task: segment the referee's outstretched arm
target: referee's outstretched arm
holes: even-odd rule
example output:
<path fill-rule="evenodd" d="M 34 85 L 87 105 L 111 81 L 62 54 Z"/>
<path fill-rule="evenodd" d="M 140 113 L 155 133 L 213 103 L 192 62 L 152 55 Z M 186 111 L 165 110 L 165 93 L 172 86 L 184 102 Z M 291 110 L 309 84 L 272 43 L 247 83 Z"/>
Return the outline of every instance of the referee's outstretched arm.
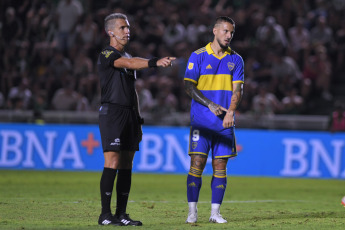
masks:
<path fill-rule="evenodd" d="M 115 60 L 114 63 L 114 67 L 119 68 L 125 68 L 129 69 L 138 70 L 147 68 L 152 67 L 167 67 L 172 66 L 172 61 L 176 59 L 176 57 L 166 57 L 159 59 L 158 58 L 146 59 L 138 57 L 129 58 L 125 57 L 121 57 L 121 58 Z"/>

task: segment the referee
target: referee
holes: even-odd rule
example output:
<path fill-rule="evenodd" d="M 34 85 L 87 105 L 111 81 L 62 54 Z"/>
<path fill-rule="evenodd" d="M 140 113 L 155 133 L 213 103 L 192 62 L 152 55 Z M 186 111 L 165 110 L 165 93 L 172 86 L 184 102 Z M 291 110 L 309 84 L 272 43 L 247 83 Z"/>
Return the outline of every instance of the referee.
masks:
<path fill-rule="evenodd" d="M 99 127 L 101 136 L 104 155 L 104 167 L 100 182 L 101 201 L 102 209 L 98 222 L 99 225 L 116 225 L 121 226 L 126 225 L 141 226 L 143 222 L 133 220 L 126 214 L 126 210 L 131 184 L 132 168 L 134 153 L 139 150 L 139 143 L 142 138 L 142 129 L 143 119 L 140 115 L 137 94 L 135 88 L 136 70 L 152 67 L 170 67 L 175 57 L 171 57 L 146 59 L 136 57 L 132 57 L 124 51 L 125 47 L 129 41 L 130 35 L 130 26 L 126 15 L 119 13 L 109 14 L 105 19 L 105 30 L 110 38 L 110 45 L 103 49 L 98 58 L 97 65 L 100 79 L 101 93 L 101 106 L 99 110 Z M 110 206 L 116 174 L 118 176 L 116 184 L 116 210 L 115 215 L 112 215 Z"/>

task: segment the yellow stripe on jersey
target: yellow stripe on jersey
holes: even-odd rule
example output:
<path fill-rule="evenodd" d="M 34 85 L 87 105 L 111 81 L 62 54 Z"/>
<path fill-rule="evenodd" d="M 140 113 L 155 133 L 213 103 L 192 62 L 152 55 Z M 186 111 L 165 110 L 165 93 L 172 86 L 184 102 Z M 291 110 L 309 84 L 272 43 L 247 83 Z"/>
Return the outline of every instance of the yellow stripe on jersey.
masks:
<path fill-rule="evenodd" d="M 206 52 L 206 48 L 204 47 L 202 48 L 201 48 L 195 51 L 196 54 L 200 54 L 204 52 Z"/>
<path fill-rule="evenodd" d="M 232 91 L 233 88 L 232 83 L 232 75 L 226 74 L 218 74 L 216 75 L 201 75 L 198 81 L 197 89 L 202 90 L 221 90 Z"/>
<path fill-rule="evenodd" d="M 238 81 L 233 81 L 233 83 L 244 83 L 244 81 L 240 80 L 236 80 Z"/>
<path fill-rule="evenodd" d="M 184 78 L 184 80 L 190 81 L 196 84 L 197 84 L 197 81 L 193 80 L 194 79 Z"/>

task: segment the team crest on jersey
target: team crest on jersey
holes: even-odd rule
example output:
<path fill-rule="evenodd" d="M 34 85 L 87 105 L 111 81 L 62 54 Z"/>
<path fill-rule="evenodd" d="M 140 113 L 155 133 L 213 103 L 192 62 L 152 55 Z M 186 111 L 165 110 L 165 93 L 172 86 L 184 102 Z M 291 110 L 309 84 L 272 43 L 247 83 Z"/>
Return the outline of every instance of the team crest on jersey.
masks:
<path fill-rule="evenodd" d="M 188 66 L 189 71 L 190 70 L 193 69 L 194 63 L 192 63 L 190 62 Z"/>
<path fill-rule="evenodd" d="M 107 58 L 115 51 L 113 51 L 106 50 L 101 53 Z"/>
<path fill-rule="evenodd" d="M 192 142 L 192 148 L 195 149 L 196 148 L 198 143 L 196 142 Z"/>
<path fill-rule="evenodd" d="M 232 71 L 234 69 L 235 65 L 236 64 L 228 62 L 227 64 L 230 71 Z"/>

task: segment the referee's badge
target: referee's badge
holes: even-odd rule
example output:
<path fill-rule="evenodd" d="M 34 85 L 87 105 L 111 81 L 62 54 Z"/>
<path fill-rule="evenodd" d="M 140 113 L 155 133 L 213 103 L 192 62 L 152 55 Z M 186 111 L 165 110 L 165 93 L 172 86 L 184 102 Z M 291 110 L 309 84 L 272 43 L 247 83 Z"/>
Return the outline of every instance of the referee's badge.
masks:
<path fill-rule="evenodd" d="M 236 64 L 228 62 L 227 64 L 230 71 L 232 71 L 234 69 L 235 65 Z"/>
<path fill-rule="evenodd" d="M 107 58 L 115 51 L 113 51 L 106 50 L 101 53 Z"/>
<path fill-rule="evenodd" d="M 194 63 L 192 63 L 190 62 L 188 66 L 189 71 L 190 70 L 193 69 Z"/>
<path fill-rule="evenodd" d="M 192 142 L 192 148 L 195 149 L 196 148 L 198 143 L 196 142 Z"/>

